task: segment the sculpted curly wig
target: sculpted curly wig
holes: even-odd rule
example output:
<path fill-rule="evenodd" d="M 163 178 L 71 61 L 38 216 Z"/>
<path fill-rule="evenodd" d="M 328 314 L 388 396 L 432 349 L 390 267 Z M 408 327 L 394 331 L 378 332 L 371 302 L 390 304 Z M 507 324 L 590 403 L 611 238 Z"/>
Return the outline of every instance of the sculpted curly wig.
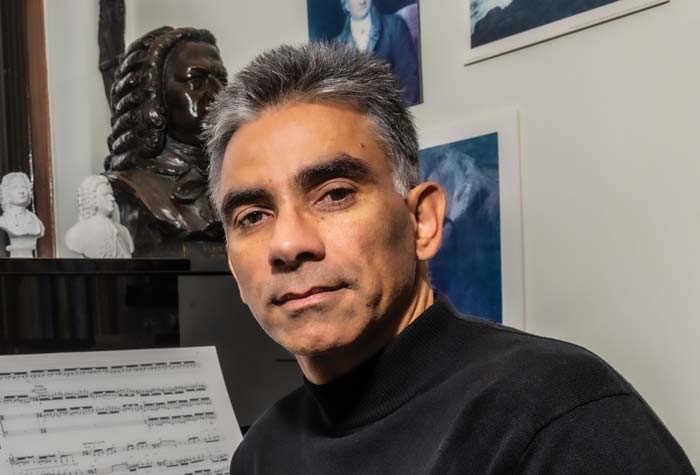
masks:
<path fill-rule="evenodd" d="M 140 161 L 155 158 L 161 153 L 165 145 L 167 129 L 165 105 L 163 97 L 163 68 L 168 54 L 179 42 L 186 41 L 206 42 L 216 47 L 216 40 L 208 30 L 191 28 L 174 28 L 165 26 L 147 33 L 132 43 L 121 57 L 111 90 L 112 128 L 108 141 L 110 155 L 104 167 L 109 170 L 123 170 L 132 167 Z"/>
<path fill-rule="evenodd" d="M 85 220 L 90 218 L 97 213 L 97 187 L 100 185 L 105 185 L 111 190 L 111 185 L 105 176 L 99 175 L 93 175 L 85 178 L 78 187 L 78 200 L 79 220 Z"/>

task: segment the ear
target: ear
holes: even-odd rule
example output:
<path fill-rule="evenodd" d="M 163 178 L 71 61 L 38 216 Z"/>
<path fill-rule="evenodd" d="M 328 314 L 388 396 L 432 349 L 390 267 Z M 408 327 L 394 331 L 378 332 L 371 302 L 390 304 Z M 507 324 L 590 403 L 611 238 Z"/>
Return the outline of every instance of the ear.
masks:
<path fill-rule="evenodd" d="M 446 210 L 446 197 L 444 191 L 440 185 L 434 182 L 425 182 L 418 185 L 409 191 L 406 202 L 414 218 L 415 223 L 416 257 L 421 261 L 428 261 L 437 253 L 440 247 L 442 238 L 443 223 Z"/>
<path fill-rule="evenodd" d="M 227 251 L 227 261 L 229 269 L 235 280 L 239 291 L 239 295 L 242 302 L 247 305 L 243 296 L 240 285 L 239 280 L 234 269 L 234 267 L 231 262 L 230 257 Z"/>

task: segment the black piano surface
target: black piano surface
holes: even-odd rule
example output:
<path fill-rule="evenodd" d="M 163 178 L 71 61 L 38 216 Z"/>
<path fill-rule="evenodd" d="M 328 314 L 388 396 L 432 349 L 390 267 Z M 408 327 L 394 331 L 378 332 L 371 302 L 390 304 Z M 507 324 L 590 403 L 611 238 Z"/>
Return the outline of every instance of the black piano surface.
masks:
<path fill-rule="evenodd" d="M 271 340 L 262 330 L 240 297 L 236 284 L 225 265 L 203 267 L 184 259 L 20 259 L 0 258 L 0 354 L 18 354 L 212 345 L 216 347 L 227 386 L 240 426 L 248 426 L 271 404 L 301 383 L 301 374 L 291 355 Z"/>

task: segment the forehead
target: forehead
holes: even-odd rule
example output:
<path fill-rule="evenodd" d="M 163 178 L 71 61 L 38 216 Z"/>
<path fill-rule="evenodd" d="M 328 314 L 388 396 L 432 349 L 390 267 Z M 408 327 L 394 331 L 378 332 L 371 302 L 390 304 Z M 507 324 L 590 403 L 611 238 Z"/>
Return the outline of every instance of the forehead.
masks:
<path fill-rule="evenodd" d="M 168 54 L 165 64 L 165 70 L 175 74 L 182 73 L 191 68 L 196 68 L 213 69 L 223 67 L 222 61 L 220 57 L 218 49 L 212 44 L 201 41 L 180 41 Z"/>
<path fill-rule="evenodd" d="M 26 188 L 28 185 L 24 178 L 20 176 L 16 176 L 14 177 L 9 179 L 7 183 L 8 188 L 9 187 L 16 188 Z"/>
<path fill-rule="evenodd" d="M 296 102 L 268 109 L 257 118 L 236 131 L 226 149 L 222 170 L 220 193 L 233 186 L 256 186 L 281 184 L 292 179 L 301 170 L 341 153 L 357 158 L 367 163 L 377 178 L 392 181 L 392 168 L 377 138 L 375 130 L 369 119 L 349 106 L 334 104 Z"/>

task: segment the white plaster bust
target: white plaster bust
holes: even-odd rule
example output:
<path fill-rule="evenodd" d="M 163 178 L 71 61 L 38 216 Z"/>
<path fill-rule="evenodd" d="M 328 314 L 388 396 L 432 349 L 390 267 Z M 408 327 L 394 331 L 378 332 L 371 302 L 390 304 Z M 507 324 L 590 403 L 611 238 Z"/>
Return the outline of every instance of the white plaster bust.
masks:
<path fill-rule="evenodd" d="M 6 248 L 12 258 L 21 257 L 33 257 L 36 249 L 36 241 L 44 235 L 45 228 L 37 216 L 31 211 L 27 209 L 32 200 L 32 185 L 28 176 L 20 171 L 5 175 L 0 183 L 0 203 L 3 213 L 0 217 L 0 228 L 8 234 L 11 243 Z"/>
<path fill-rule="evenodd" d="M 130 258 L 134 250 L 133 240 L 127 228 L 119 223 L 119 211 L 115 201 L 112 189 L 107 179 L 101 175 L 92 175 L 84 179 L 79 186 L 78 195 L 79 221 L 67 231 L 65 243 L 68 248 L 84 257 L 93 258 Z"/>

